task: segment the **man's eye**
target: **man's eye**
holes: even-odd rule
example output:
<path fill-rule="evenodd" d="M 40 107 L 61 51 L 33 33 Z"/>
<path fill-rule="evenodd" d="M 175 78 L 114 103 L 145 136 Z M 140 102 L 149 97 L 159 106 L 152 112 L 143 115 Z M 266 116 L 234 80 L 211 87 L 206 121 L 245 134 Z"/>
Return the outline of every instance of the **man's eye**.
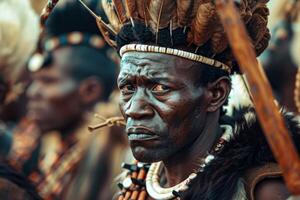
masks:
<path fill-rule="evenodd" d="M 168 92 L 170 89 L 170 87 L 164 85 L 158 84 L 159 85 L 155 85 L 152 89 L 153 92 L 161 93 Z"/>
<path fill-rule="evenodd" d="M 128 85 L 130 84 L 126 85 L 125 85 L 120 88 L 122 94 L 124 94 L 124 95 L 133 93 L 135 91 L 135 87 L 132 85 Z"/>

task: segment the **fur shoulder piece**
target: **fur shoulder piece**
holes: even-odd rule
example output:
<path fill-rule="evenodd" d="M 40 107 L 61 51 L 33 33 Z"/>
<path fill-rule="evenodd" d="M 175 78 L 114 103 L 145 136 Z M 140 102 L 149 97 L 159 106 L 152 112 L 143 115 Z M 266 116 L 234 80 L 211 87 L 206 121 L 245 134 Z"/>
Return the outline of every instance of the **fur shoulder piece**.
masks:
<path fill-rule="evenodd" d="M 191 184 L 190 189 L 186 193 L 182 194 L 182 199 L 197 200 L 207 200 L 232 199 L 237 190 L 239 181 L 247 170 L 264 165 L 271 162 L 276 162 L 264 136 L 260 125 L 256 117 L 254 109 L 247 107 L 249 108 L 244 108 L 234 111 L 233 116 L 225 120 L 226 122 L 234 127 L 234 135 L 230 142 L 226 145 L 221 153 L 205 168 L 204 173 L 199 173 L 196 179 Z M 300 153 L 300 130 L 299 121 L 293 114 L 282 111 L 288 127 L 291 133 L 297 149 Z"/>

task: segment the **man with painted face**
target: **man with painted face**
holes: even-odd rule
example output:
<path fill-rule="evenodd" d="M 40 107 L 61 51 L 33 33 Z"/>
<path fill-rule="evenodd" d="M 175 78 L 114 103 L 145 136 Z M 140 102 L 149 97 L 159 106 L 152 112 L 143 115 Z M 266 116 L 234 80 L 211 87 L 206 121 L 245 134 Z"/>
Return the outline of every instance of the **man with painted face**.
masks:
<path fill-rule="evenodd" d="M 281 177 L 281 173 L 264 138 L 263 133 L 256 119 L 253 107 L 235 110 L 232 116 L 225 116 L 222 108 L 227 101 L 231 89 L 230 74 L 238 71 L 238 67 L 230 49 L 226 35 L 217 14 L 215 6 L 211 1 L 187 1 L 161 0 L 137 1 L 131 0 L 123 1 L 109 1 L 103 0 L 102 4 L 108 20 L 98 21 L 100 29 L 106 37 L 107 42 L 117 48 L 121 57 L 121 67 L 118 79 L 118 86 L 121 92 L 120 103 L 121 111 L 126 121 L 126 131 L 134 157 L 138 160 L 137 165 L 123 165 L 128 171 L 127 177 L 119 184 L 121 191 L 115 199 L 154 199 L 158 200 L 177 199 L 211 200 L 248 199 L 286 199 L 289 195 Z M 266 26 L 268 13 L 265 1 L 242 0 L 237 5 L 245 24 L 258 56 L 266 48 L 270 35 Z M 298 133 L 297 123 L 288 115 L 291 131 Z M 151 163 L 149 168 L 145 163 Z"/>
<path fill-rule="evenodd" d="M 88 130 L 88 126 L 91 125 L 97 102 L 102 102 L 104 109 L 100 110 L 100 115 L 106 117 L 115 112 L 109 106 L 108 101 L 114 85 L 116 66 L 110 57 L 110 50 L 101 36 L 92 16 L 73 0 L 67 0 L 58 4 L 46 23 L 42 42 L 43 56 L 37 54 L 30 63 L 30 69 L 32 73 L 32 82 L 27 92 L 29 100 L 28 105 L 28 117 L 37 123 L 42 135 L 35 144 L 27 148 L 28 158 L 18 160 L 20 165 L 24 164 L 23 170 L 33 182 L 43 199 L 90 199 L 108 199 L 110 194 L 111 164 L 113 160 L 112 153 L 119 144 L 119 141 L 111 142 L 110 129 L 106 129 L 96 135 L 92 135 Z M 95 11 L 99 1 L 90 1 L 89 6 Z"/>

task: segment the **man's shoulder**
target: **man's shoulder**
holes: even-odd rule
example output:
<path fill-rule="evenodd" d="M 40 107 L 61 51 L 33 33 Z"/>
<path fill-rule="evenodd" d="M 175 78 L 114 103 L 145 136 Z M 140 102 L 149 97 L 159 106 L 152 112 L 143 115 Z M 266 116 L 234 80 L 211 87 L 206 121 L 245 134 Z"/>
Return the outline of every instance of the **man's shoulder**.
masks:
<path fill-rule="evenodd" d="M 288 199 L 289 193 L 285 184 L 282 177 L 282 173 L 277 163 L 267 163 L 267 164 L 257 167 L 252 168 L 247 171 L 244 176 L 244 184 L 247 195 L 249 200 L 275 200 Z"/>
<path fill-rule="evenodd" d="M 282 178 L 267 178 L 258 183 L 255 188 L 254 193 L 254 200 L 287 200 L 290 195 L 286 186 Z"/>

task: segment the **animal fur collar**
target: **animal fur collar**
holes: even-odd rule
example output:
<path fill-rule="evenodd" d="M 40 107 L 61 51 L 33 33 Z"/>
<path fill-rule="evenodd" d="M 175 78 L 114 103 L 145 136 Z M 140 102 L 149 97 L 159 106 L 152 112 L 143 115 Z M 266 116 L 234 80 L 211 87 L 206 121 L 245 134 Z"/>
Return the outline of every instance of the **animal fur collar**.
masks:
<path fill-rule="evenodd" d="M 205 169 L 203 173 L 199 173 L 196 179 L 191 184 L 190 188 L 186 193 L 182 194 L 182 199 L 195 200 L 231 200 L 238 191 L 239 182 L 245 172 L 251 168 L 258 167 L 271 162 L 276 162 L 266 141 L 259 123 L 256 119 L 256 116 L 253 108 L 248 107 L 233 111 L 232 117 L 227 117 L 222 120 L 222 123 L 231 125 L 234 129 L 234 134 L 230 142 L 226 145 L 222 151 Z M 287 123 L 289 129 L 296 144 L 298 152 L 300 152 L 300 130 L 299 123 L 295 117 L 290 113 L 282 112 Z"/>

